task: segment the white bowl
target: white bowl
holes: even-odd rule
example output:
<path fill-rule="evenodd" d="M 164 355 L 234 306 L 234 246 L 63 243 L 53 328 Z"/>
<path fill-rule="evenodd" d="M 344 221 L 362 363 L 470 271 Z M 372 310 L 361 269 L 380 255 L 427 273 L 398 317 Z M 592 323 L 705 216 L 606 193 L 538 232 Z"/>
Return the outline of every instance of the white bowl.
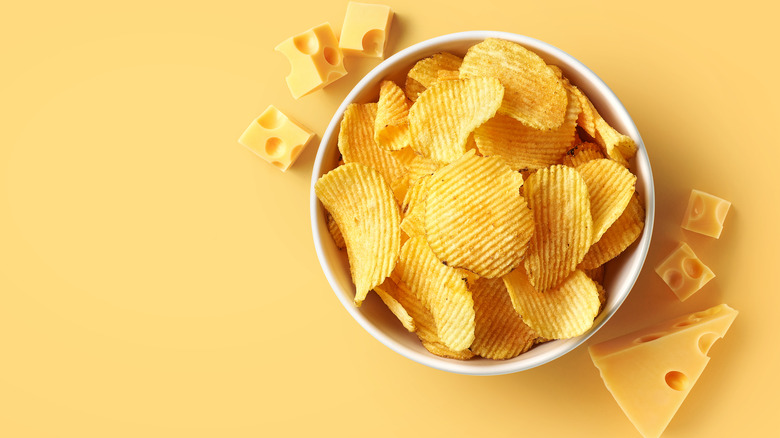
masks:
<path fill-rule="evenodd" d="M 334 115 L 324 134 L 314 163 L 311 184 L 310 206 L 313 236 L 317 255 L 327 279 L 344 307 L 365 330 L 393 351 L 422 364 L 441 370 L 468 375 L 495 375 L 517 372 L 539 366 L 563 355 L 577 347 L 597 331 L 616 312 L 631 290 L 642 268 L 651 241 L 655 206 L 653 179 L 649 159 L 638 130 L 624 107 L 608 86 L 583 64 L 559 49 L 538 40 L 517 34 L 492 31 L 471 31 L 440 36 L 414 45 L 390 57 L 367 74 L 348 95 Z M 609 292 L 605 308 L 589 331 L 578 337 L 544 343 L 515 358 L 506 360 L 491 360 L 480 358 L 462 361 L 435 356 L 424 349 L 415 334 L 406 331 L 374 293 L 370 295 L 359 309 L 353 302 L 355 293 L 345 252 L 337 249 L 327 229 L 324 209 L 314 194 L 314 184 L 319 178 L 337 165 L 339 154 L 337 146 L 338 130 L 343 113 L 350 103 L 376 102 L 381 80 L 388 78 L 402 85 L 407 72 L 416 61 L 437 52 L 446 51 L 462 56 L 468 48 L 487 38 L 499 38 L 516 42 L 533 51 L 549 63 L 557 65 L 571 82 L 581 88 L 591 100 L 601 115 L 616 129 L 634 139 L 639 148 L 631 168 L 637 175 L 637 190 L 645 201 L 646 213 L 644 230 L 639 239 L 623 254 L 609 263 L 604 287 Z"/>

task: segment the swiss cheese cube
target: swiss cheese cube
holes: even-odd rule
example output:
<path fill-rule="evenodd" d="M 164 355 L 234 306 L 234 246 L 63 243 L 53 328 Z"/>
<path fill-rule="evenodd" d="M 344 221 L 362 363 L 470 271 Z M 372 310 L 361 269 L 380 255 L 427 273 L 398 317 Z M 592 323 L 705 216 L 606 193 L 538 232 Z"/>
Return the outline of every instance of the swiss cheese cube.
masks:
<path fill-rule="evenodd" d="M 285 55 L 291 64 L 291 72 L 286 78 L 287 85 L 295 99 L 296 99 L 324 87 L 342 77 L 347 73 L 343 63 L 343 55 L 338 46 L 338 41 L 330 24 L 324 23 L 295 36 L 289 38 L 278 45 L 275 50 Z"/>
<path fill-rule="evenodd" d="M 347 56 L 384 57 L 384 51 L 386 47 L 393 13 L 390 7 L 384 5 L 349 2 L 339 41 L 339 46 Z"/>
<path fill-rule="evenodd" d="M 682 223 L 682 227 L 687 230 L 699 233 L 710 237 L 719 238 L 721 234 L 726 216 L 731 205 L 730 202 L 707 193 L 695 189 L 692 190 L 686 212 Z"/>
<path fill-rule="evenodd" d="M 645 438 L 656 437 L 661 435 L 700 376 L 709 361 L 708 352 L 716 340 L 723 337 L 739 312 L 726 305 L 722 304 L 706 310 L 678 317 L 620 337 L 590 346 L 589 353 L 607 388 L 632 423 Z"/>
<path fill-rule="evenodd" d="M 660 263 L 655 269 L 657 273 L 668 285 L 681 301 L 684 301 L 700 289 L 716 275 L 698 258 L 690 247 L 682 241 L 675 250 Z"/>
<path fill-rule="evenodd" d="M 314 134 L 302 125 L 294 121 L 271 104 L 259 117 L 254 120 L 239 138 L 238 142 L 262 158 L 283 171 L 287 170 L 295 161 Z"/>

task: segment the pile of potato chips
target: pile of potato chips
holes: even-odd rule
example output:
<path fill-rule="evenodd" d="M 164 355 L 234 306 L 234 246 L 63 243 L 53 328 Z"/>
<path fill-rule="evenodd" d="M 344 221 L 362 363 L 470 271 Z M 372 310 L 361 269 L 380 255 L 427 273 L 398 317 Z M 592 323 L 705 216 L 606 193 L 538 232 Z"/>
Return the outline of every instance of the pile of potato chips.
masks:
<path fill-rule="evenodd" d="M 439 356 L 462 359 L 478 356 L 493 359 L 514 358 L 541 342 L 578 336 L 589 329 L 606 301 L 603 283 L 605 264 L 625 250 L 642 233 L 645 211 L 635 189 L 636 177 L 627 167 L 637 148 L 633 140 L 612 128 L 599 114 L 583 92 L 565 78 L 558 67 L 546 64 L 539 56 L 516 43 L 498 39 L 488 39 L 471 47 L 463 58 L 444 52 L 418 61 L 408 73 L 403 89 L 392 81 L 383 81 L 377 103 L 350 104 L 342 119 L 338 142 L 343 163 L 317 180 L 314 191 L 327 211 L 328 227 L 338 248 L 346 248 L 358 306 L 373 289 L 406 329 L 417 334 L 426 349 Z"/>

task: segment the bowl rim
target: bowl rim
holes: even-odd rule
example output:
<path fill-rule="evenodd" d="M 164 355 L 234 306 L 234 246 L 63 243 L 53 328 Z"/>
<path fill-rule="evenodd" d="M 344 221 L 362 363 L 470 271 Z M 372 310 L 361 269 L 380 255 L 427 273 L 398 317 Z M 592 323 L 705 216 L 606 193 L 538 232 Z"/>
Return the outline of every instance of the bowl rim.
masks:
<path fill-rule="evenodd" d="M 441 35 L 412 45 L 387 58 L 366 74 L 351 90 L 334 113 L 318 146 L 317 154 L 313 165 L 310 192 L 310 210 L 312 235 L 318 260 L 331 288 L 343 306 L 359 325 L 381 343 L 395 352 L 418 363 L 440 370 L 465 375 L 497 375 L 513 373 L 534 368 L 563 356 L 581 345 L 610 319 L 621 306 L 633 288 L 641 272 L 647 256 L 652 236 L 655 213 L 655 192 L 652 171 L 646 149 L 634 121 L 613 91 L 593 71 L 571 55 L 550 44 L 528 36 L 502 31 L 474 30 Z M 629 277 L 625 293 L 608 312 L 605 308 L 587 332 L 577 337 L 569 339 L 546 352 L 522 361 L 495 361 L 489 366 L 472 366 L 469 361 L 461 361 L 439 357 L 429 353 L 411 350 L 386 334 L 355 306 L 352 298 L 343 293 L 339 293 L 340 287 L 328 264 L 322 241 L 320 221 L 323 216 L 314 188 L 316 181 L 322 176 L 327 146 L 337 134 L 341 119 L 349 104 L 355 102 L 364 89 L 378 78 L 387 76 L 396 63 L 413 54 L 429 51 L 436 46 L 468 40 L 483 40 L 488 38 L 500 38 L 516 42 L 536 52 L 542 51 L 559 60 L 564 60 L 598 90 L 600 95 L 607 101 L 607 106 L 623 120 L 627 128 L 625 134 L 632 138 L 638 145 L 636 163 L 642 166 L 642 175 L 647 181 L 644 194 L 646 214 L 644 228 L 634 251 L 639 253 L 639 258 L 633 260 L 634 268 Z"/>

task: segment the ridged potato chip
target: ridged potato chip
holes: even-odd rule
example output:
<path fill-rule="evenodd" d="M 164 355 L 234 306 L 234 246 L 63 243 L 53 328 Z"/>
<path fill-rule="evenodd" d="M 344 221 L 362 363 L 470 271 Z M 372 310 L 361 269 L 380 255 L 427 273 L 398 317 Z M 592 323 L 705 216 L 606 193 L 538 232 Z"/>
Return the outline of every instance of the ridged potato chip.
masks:
<path fill-rule="evenodd" d="M 467 349 L 460 351 L 455 351 L 449 348 L 445 345 L 440 342 L 432 342 L 422 341 L 422 345 L 431 353 L 438 356 L 455 359 L 462 360 L 467 360 L 473 358 L 474 354 L 471 350 Z"/>
<path fill-rule="evenodd" d="M 397 178 L 391 182 L 391 188 L 399 205 L 402 203 L 410 187 L 411 183 L 411 176 L 409 173 L 405 173 L 405 174 Z"/>
<path fill-rule="evenodd" d="M 437 81 L 450 80 L 455 80 L 460 79 L 460 74 L 458 70 L 439 70 L 437 73 Z"/>
<path fill-rule="evenodd" d="M 347 163 L 323 175 L 315 184 L 315 194 L 325 208 L 333 217 L 344 238 L 348 255 L 352 279 L 356 288 L 355 303 L 359 306 L 370 290 L 382 283 L 395 267 L 400 251 L 400 213 L 392 191 L 388 184 L 376 169 L 356 163 Z"/>
<path fill-rule="evenodd" d="M 474 138 L 479 152 L 484 156 L 501 156 L 513 170 L 528 169 L 536 169 L 559 163 L 566 152 L 571 148 L 574 143 L 578 116 L 580 112 L 579 101 L 574 98 L 569 98 L 564 121 L 559 127 L 553 129 L 541 130 L 530 127 L 511 117 L 499 114 L 489 120 L 474 131 Z"/>
<path fill-rule="evenodd" d="M 588 187 L 593 223 L 593 242 L 598 241 L 601 237 L 623 212 L 628 204 L 635 190 L 636 176 L 617 162 L 606 159 L 598 159 L 589 161 L 576 167 Z"/>
<path fill-rule="evenodd" d="M 620 133 L 605 121 L 597 112 L 597 116 L 595 120 L 596 134 L 595 140 L 604 147 L 606 153 L 609 157 L 627 167 L 628 165 L 627 161 L 635 155 L 637 150 L 637 146 L 633 139 L 625 135 Z"/>
<path fill-rule="evenodd" d="M 533 347 L 538 336 L 522 319 L 514 308 L 507 290 L 502 279 L 489 279 L 481 278 L 470 288 L 473 296 L 476 322 L 475 337 L 470 349 L 474 354 L 491 359 L 507 359 L 515 357 Z"/>
<path fill-rule="evenodd" d="M 399 150 L 389 152 L 408 170 L 413 160 L 420 156 L 409 146 L 407 146 Z"/>
<path fill-rule="evenodd" d="M 434 172 L 447 164 L 443 162 L 427 158 L 421 155 L 417 155 L 409 164 L 408 169 L 410 176 L 410 181 L 413 183 L 422 177 L 433 174 Z"/>
<path fill-rule="evenodd" d="M 593 244 L 580 265 L 581 269 L 592 269 L 604 266 L 605 263 L 619 255 L 633 243 L 639 236 L 643 230 L 645 213 L 644 207 L 635 193 L 631 198 L 626 208 L 621 215 L 601 237 L 600 239 Z"/>
<path fill-rule="evenodd" d="M 342 249 L 346 248 L 344 238 L 335 220 L 331 214 L 327 212 L 326 216 L 326 220 L 329 232 L 331 235 L 337 248 Z"/>
<path fill-rule="evenodd" d="M 391 312 L 396 316 L 403 326 L 406 329 L 410 332 L 415 332 L 416 328 L 414 320 L 401 302 L 396 297 L 400 296 L 395 283 L 391 278 L 386 278 L 382 284 L 374 288 L 374 290 Z"/>
<path fill-rule="evenodd" d="M 374 137 L 376 143 L 381 147 L 387 150 L 399 150 L 409 145 L 409 135 L 408 118 L 409 104 L 403 91 L 394 82 L 385 80 L 381 82 L 379 99 L 377 105 L 377 112 L 375 120 Z"/>
<path fill-rule="evenodd" d="M 524 265 L 531 283 L 540 293 L 553 288 L 570 275 L 582 260 L 592 243 L 593 229 L 593 222 L 587 185 L 577 170 L 563 165 L 555 165 L 539 170 L 528 178 L 524 186 L 524 195 L 533 213 L 535 229 Z"/>
<path fill-rule="evenodd" d="M 388 293 L 404 310 L 410 317 L 413 323 L 415 333 L 418 337 L 424 347 L 433 354 L 443 357 L 465 360 L 472 358 L 475 355 L 468 349 L 460 351 L 455 351 L 449 348 L 442 343 L 439 337 L 437 327 L 432 314 L 425 306 L 421 300 L 414 295 L 407 285 L 402 282 L 396 283 L 389 279 L 385 282 L 393 286 L 385 288 Z M 394 276 L 400 276 L 400 273 Z"/>
<path fill-rule="evenodd" d="M 409 111 L 409 122 L 412 148 L 426 157 L 447 163 L 457 160 L 465 152 L 468 139 L 473 130 L 494 116 L 501 103 L 503 95 L 503 87 L 496 78 L 472 78 L 437 82 L 420 95 Z"/>
<path fill-rule="evenodd" d="M 583 142 L 569 150 L 563 158 L 563 164 L 571 167 L 575 167 L 588 161 L 592 160 L 605 158 L 604 154 L 601 151 L 601 147 L 595 143 L 587 142 Z"/>
<path fill-rule="evenodd" d="M 523 180 L 497 157 L 478 157 L 471 150 L 460 159 L 434 173 L 428 184 L 425 211 L 425 233 L 432 250 L 441 261 L 449 266 L 467 269 L 483 277 L 491 278 L 500 277 L 520 264 L 534 229 L 533 216 L 525 200 L 518 192 Z"/>
<path fill-rule="evenodd" d="M 338 142 L 338 147 L 345 163 L 359 163 L 376 169 L 383 177 L 388 184 L 405 174 L 406 170 L 402 163 L 390 152 L 379 147 L 374 140 L 374 126 L 377 110 L 377 103 L 369 103 L 367 104 L 350 104 L 345 111 L 340 127 Z"/>
<path fill-rule="evenodd" d="M 576 270 L 559 285 L 544 292 L 537 291 L 531 284 L 528 277 L 523 269 L 517 269 L 503 277 L 506 287 L 512 298 L 513 304 L 525 323 L 541 336 L 548 339 L 566 339 L 581 335 L 591 328 L 600 306 L 598 287 L 582 270 Z"/>
<path fill-rule="evenodd" d="M 589 99 L 577 87 L 570 85 L 569 90 L 573 92 L 580 102 L 582 112 L 578 121 L 578 125 L 602 147 L 605 154 L 611 159 L 627 167 L 628 167 L 628 160 L 634 156 L 637 150 L 637 146 L 633 139 L 619 132 L 606 122 Z"/>
<path fill-rule="evenodd" d="M 605 265 L 601 265 L 595 268 L 590 269 L 584 268 L 581 263 L 579 268 L 590 278 L 595 282 L 599 284 L 603 284 L 604 282 L 606 272 Z"/>
<path fill-rule="evenodd" d="M 553 70 L 535 53 L 516 43 L 499 39 L 489 38 L 469 48 L 460 68 L 461 77 L 496 77 L 505 88 L 504 98 L 498 113 L 515 118 L 530 127 L 542 130 L 557 128 L 564 122 L 568 100 L 566 91 L 561 81 Z"/>
<path fill-rule="evenodd" d="M 569 81 L 564 81 L 568 91 L 577 99 L 580 105 L 581 111 L 578 118 L 578 124 L 590 137 L 595 138 L 596 134 L 595 125 L 595 121 L 596 115 L 595 108 L 590 101 L 581 90 L 577 87 L 567 82 Z"/>
<path fill-rule="evenodd" d="M 410 238 L 402 247 L 398 263 L 398 269 L 401 275 L 401 280 L 424 304 L 431 311 L 441 343 L 453 351 L 462 351 L 468 348 L 474 340 L 475 320 L 473 299 L 465 281 L 456 270 L 445 265 L 436 257 L 423 236 L 416 236 Z"/>
<path fill-rule="evenodd" d="M 416 101 L 420 93 L 430 86 L 438 80 L 438 71 L 443 70 L 458 70 L 462 62 L 462 58 L 447 52 L 441 52 L 418 61 L 410 70 L 407 75 L 405 86 L 405 92 L 408 98 L 412 101 Z"/>

